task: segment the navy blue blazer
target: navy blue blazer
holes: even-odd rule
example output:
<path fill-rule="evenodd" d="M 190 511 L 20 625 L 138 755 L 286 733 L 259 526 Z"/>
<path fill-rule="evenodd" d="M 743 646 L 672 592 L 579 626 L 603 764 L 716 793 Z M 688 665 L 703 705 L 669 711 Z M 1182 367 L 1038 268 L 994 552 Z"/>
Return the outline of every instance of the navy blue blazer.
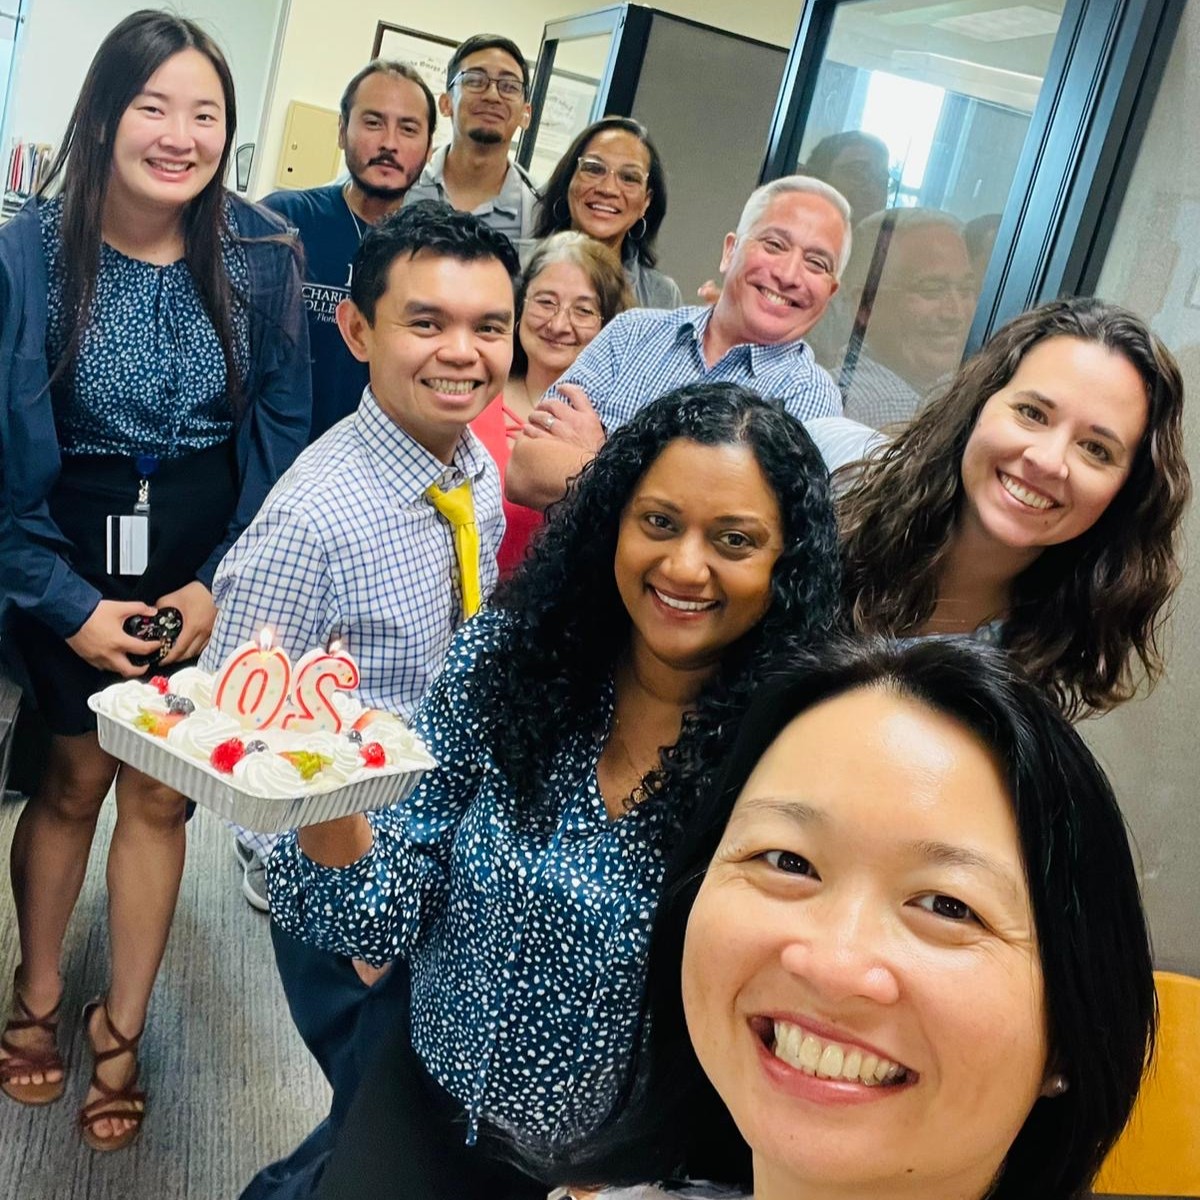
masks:
<path fill-rule="evenodd" d="M 49 389 L 49 367 L 45 352 L 48 284 L 36 200 L 30 201 L 0 231 L 0 615 L 13 604 L 30 613 L 63 638 L 75 634 L 103 597 L 66 563 L 70 545 L 50 516 L 47 501 L 59 473 L 61 461 Z M 234 436 L 240 490 L 237 506 L 224 538 L 196 575 L 209 588 L 221 558 L 254 516 L 271 487 L 306 444 L 311 417 L 311 388 L 307 326 L 295 257 L 288 243 L 272 239 L 287 232 L 285 223 L 277 216 L 232 194 L 235 231 L 244 244 L 250 275 L 250 368 L 245 390 L 246 403 Z"/>

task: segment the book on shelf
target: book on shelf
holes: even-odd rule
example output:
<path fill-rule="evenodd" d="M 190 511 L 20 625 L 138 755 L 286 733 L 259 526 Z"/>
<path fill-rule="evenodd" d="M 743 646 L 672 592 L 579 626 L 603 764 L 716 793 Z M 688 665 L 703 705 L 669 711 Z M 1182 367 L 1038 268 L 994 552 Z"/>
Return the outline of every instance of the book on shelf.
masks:
<path fill-rule="evenodd" d="M 54 157 L 54 148 L 47 144 L 14 140 L 10 153 L 2 206 L 3 217 L 11 216 L 14 211 L 42 186 Z"/>

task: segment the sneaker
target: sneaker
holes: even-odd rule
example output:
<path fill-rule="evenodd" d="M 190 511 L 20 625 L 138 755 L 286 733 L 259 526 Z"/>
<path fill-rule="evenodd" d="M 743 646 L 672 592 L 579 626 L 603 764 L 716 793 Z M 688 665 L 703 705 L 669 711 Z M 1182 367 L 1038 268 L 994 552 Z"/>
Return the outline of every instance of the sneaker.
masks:
<path fill-rule="evenodd" d="M 235 854 L 243 872 L 241 889 L 245 898 L 252 907 L 263 912 L 269 912 L 269 905 L 266 880 L 265 864 L 256 851 L 243 845 L 236 837 L 234 841 Z"/>

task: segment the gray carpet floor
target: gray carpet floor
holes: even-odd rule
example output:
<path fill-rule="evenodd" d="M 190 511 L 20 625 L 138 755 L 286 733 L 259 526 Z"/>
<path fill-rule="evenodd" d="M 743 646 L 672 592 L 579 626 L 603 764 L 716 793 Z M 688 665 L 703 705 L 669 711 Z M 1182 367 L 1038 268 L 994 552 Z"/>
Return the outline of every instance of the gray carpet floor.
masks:
<path fill-rule="evenodd" d="M 105 987 L 107 955 L 105 923 L 104 862 L 113 814 L 111 799 L 106 805 L 92 853 L 88 877 L 67 938 L 64 963 L 66 986 L 60 1044 L 69 1061 L 67 1094 L 52 1107 L 36 1110 L 18 1106 L 0 1094 L 0 1197 L 15 1200 L 233 1200 L 258 1168 L 292 1149 L 328 1111 L 328 1087 L 293 1028 L 274 969 L 266 916 L 251 909 L 240 894 L 240 874 L 224 824 L 201 809 L 189 826 L 188 860 L 173 931 L 153 1000 L 141 1058 L 141 1080 L 149 1095 L 149 1115 L 141 1137 L 128 1150 L 96 1155 L 81 1144 L 74 1124 L 91 1066 L 78 1018 L 82 1004 Z M 0 805 L 0 1004 L 6 1005 L 18 950 L 6 854 L 20 806 L 11 800 Z"/>

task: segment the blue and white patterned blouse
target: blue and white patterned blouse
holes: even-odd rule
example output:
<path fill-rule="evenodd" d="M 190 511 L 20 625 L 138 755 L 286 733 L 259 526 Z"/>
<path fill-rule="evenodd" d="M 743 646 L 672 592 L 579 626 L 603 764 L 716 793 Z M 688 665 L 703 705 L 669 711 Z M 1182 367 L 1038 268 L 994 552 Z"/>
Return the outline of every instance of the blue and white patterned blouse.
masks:
<path fill-rule="evenodd" d="M 225 361 L 219 340 L 184 259 L 162 266 L 131 258 L 102 242 L 91 315 L 79 349 L 72 387 L 54 389 L 53 404 L 60 449 L 64 455 L 155 455 L 165 461 L 218 445 L 232 436 L 233 414 L 227 395 Z M 47 356 L 53 365 L 65 347 L 71 328 L 63 301 L 62 197 L 57 197 L 38 208 L 48 276 Z M 224 262 L 235 296 L 249 294 L 249 269 L 243 248 L 227 234 L 221 243 Z M 236 361 L 244 379 L 249 368 L 249 323 L 245 305 L 234 303 L 232 318 Z"/>
<path fill-rule="evenodd" d="M 414 725 L 440 763 L 402 806 L 370 815 L 376 841 L 367 856 L 344 868 L 319 867 L 300 852 L 294 833 L 286 836 L 267 862 L 272 915 L 282 928 L 327 950 L 379 963 L 407 954 L 412 970 L 412 1041 L 428 1071 L 469 1113 L 468 1141 L 482 1116 L 531 1149 L 581 1137 L 605 1119 L 623 1085 L 639 1035 L 649 930 L 659 896 L 672 825 L 669 804 L 654 798 L 611 820 L 597 785 L 596 763 L 612 714 L 611 691 L 567 730 L 557 724 L 560 746 L 549 777 L 560 816 L 549 828 L 537 829 L 517 809 L 515 791 L 495 762 L 494 747 L 506 734 L 502 715 L 484 700 L 482 650 L 506 651 L 509 617 L 488 611 L 463 625 L 454 638 L 445 667 L 418 710 Z"/>

